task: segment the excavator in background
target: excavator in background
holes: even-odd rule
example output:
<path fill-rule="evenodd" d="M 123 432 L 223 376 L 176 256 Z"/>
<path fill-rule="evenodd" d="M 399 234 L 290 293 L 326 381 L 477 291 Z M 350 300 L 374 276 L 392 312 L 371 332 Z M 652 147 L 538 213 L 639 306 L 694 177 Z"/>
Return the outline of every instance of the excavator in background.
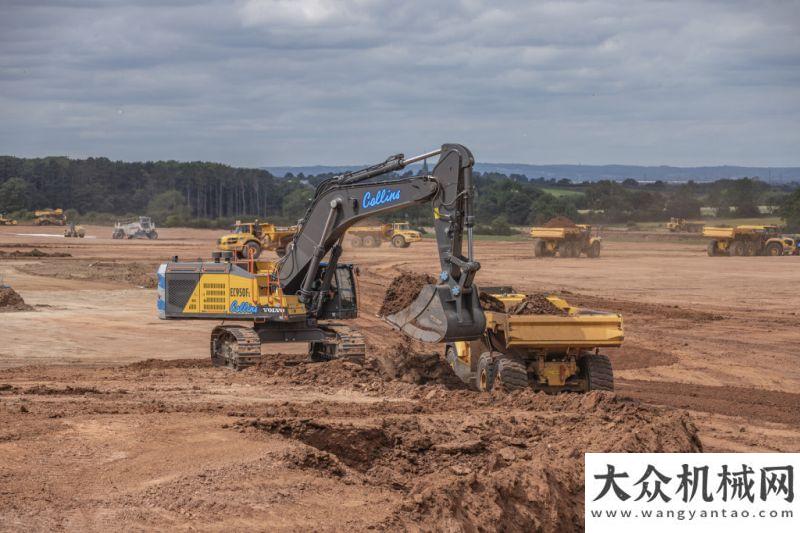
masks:
<path fill-rule="evenodd" d="M 210 351 L 214 365 L 239 369 L 255 364 L 261 357 L 261 342 L 308 342 L 310 359 L 320 361 L 341 358 L 363 359 L 366 345 L 360 333 L 346 322 L 358 317 L 358 296 L 354 265 L 339 262 L 347 230 L 366 219 L 424 203 L 432 203 L 440 269 L 436 284 L 425 285 L 412 305 L 384 318 L 407 335 L 425 342 L 448 343 L 478 339 L 483 335 L 486 323 L 474 277 L 480 266 L 473 256 L 474 188 L 472 173 L 475 158 L 465 146 L 447 143 L 439 149 L 407 159 L 400 153 L 374 166 L 332 177 L 320 183 L 284 257 L 277 261 L 260 261 L 251 256 L 237 261 L 231 251 L 213 252 L 211 261 L 179 261 L 177 257 L 158 268 L 158 314 L 162 319 L 211 319 L 225 321 L 211 332 Z M 410 164 L 436 156 L 440 157 L 431 174 L 407 177 L 386 176 Z"/>

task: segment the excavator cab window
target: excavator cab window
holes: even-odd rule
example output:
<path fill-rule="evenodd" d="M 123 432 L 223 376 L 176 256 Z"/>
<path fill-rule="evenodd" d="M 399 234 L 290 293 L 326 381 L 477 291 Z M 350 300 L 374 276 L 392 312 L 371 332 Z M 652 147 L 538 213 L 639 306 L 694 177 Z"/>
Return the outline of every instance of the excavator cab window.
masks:
<path fill-rule="evenodd" d="M 355 288 L 354 274 L 352 265 L 348 264 L 345 264 L 336 266 L 336 272 L 332 279 L 326 300 L 321 309 L 318 318 L 323 319 L 345 319 L 357 317 L 357 298 Z M 317 290 L 319 281 L 324 277 L 327 264 L 320 269 L 319 278 L 313 287 Z"/>

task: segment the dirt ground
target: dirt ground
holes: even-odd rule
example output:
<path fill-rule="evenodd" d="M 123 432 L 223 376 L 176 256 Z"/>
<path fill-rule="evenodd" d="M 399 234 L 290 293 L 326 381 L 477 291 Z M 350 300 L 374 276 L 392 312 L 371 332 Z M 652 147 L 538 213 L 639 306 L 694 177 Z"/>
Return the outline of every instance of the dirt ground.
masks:
<path fill-rule="evenodd" d="M 800 366 L 798 360 L 800 309 L 800 257 L 709 258 L 698 242 L 607 242 L 600 259 L 533 259 L 532 246 L 524 242 L 480 241 L 475 250 L 483 266 L 477 281 L 493 285 L 509 284 L 524 292 L 557 292 L 573 303 L 624 314 L 626 345 L 609 353 L 615 369 L 616 393 L 550 396 L 528 392 L 489 396 L 467 390 L 436 361 L 440 347 L 414 347 L 428 357 L 404 364 L 405 344 L 377 316 L 385 289 L 399 269 L 437 275 L 435 244 L 429 240 L 406 249 L 347 249 L 343 258 L 360 265 L 361 327 L 371 353 L 364 367 L 343 360 L 315 365 L 305 360 L 305 345 L 264 346 L 262 364 L 238 374 L 210 367 L 207 342 L 214 322 L 157 320 L 151 271 L 173 255 L 191 259 L 208 256 L 218 231 L 159 228 L 159 241 L 114 241 L 108 228 L 87 227 L 87 239 L 62 239 L 57 228 L 0 227 L 0 250 L 68 253 L 71 257 L 0 257 L 0 282 L 12 286 L 33 310 L 0 313 L 0 530 L 88 529 L 437 530 L 580 530 L 582 522 L 582 454 L 586 451 L 800 451 Z"/>

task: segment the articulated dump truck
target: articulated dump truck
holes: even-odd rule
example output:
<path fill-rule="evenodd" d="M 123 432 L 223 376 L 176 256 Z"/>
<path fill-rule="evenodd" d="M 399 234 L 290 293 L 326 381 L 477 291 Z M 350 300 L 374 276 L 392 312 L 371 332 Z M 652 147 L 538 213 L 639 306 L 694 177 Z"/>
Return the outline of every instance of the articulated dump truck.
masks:
<path fill-rule="evenodd" d="M 473 155 L 462 145 L 446 144 L 439 149 L 407 159 L 402 153 L 374 166 L 330 178 L 319 184 L 308 210 L 301 220 L 284 257 L 277 261 L 235 258 L 231 250 L 213 252 L 211 261 L 181 261 L 176 258 L 158 268 L 158 314 L 163 319 L 208 319 L 224 321 L 211 332 L 210 349 L 213 365 L 239 369 L 260 361 L 262 342 L 307 342 L 311 360 L 322 361 L 336 358 L 363 359 L 366 345 L 359 331 L 349 325 L 358 315 L 358 296 L 354 265 L 339 262 L 347 230 L 362 221 L 420 204 L 432 204 L 440 267 L 436 283 L 425 286 L 410 306 L 384 318 L 407 336 L 426 342 L 443 343 L 474 340 L 484 335 L 485 317 L 479 301 L 479 290 L 473 282 L 480 265 L 473 257 L 474 186 L 472 177 Z M 439 160 L 431 175 L 400 177 L 391 175 L 409 164 L 439 155 Z"/>
<path fill-rule="evenodd" d="M 546 314 L 514 314 L 510 312 L 526 299 L 526 295 L 517 293 L 512 287 L 488 287 L 481 290 L 495 302 L 497 310 L 486 310 L 486 328 L 481 338 L 447 344 L 445 357 L 460 379 L 480 391 L 488 391 L 499 388 L 510 391 L 529 387 L 550 393 L 566 391 L 585 392 L 592 390 L 613 390 L 613 371 L 609 358 L 599 350 L 620 347 L 624 339 L 622 316 L 618 314 L 578 308 L 555 296 L 547 296 L 545 304 L 552 306 L 553 312 Z"/>
<path fill-rule="evenodd" d="M 583 254 L 590 258 L 599 257 L 601 250 L 601 237 L 592 235 L 592 225 L 578 224 L 570 227 L 532 227 L 529 234 L 534 238 L 534 257 L 550 257 L 554 256 L 575 258 Z"/>
<path fill-rule="evenodd" d="M 394 248 L 405 248 L 409 247 L 411 243 L 421 241 L 422 237 L 419 231 L 411 229 L 409 222 L 401 222 L 369 226 L 355 226 L 348 231 L 351 246 L 356 247 L 380 247 L 383 242 L 389 242 Z"/>
<path fill-rule="evenodd" d="M 779 234 L 777 226 L 771 225 L 742 225 L 734 227 L 715 227 L 705 226 L 702 236 L 712 238 L 707 247 L 708 256 L 780 256 L 792 253 L 792 243 L 783 239 Z"/>
<path fill-rule="evenodd" d="M 275 251 L 278 257 L 283 257 L 286 253 L 287 248 L 291 243 L 298 228 L 294 226 L 283 227 L 270 223 L 261 223 L 257 221 L 244 223 L 237 220 L 232 232 L 219 238 L 217 242 L 217 248 L 221 251 L 232 251 L 235 257 L 242 259 L 247 259 L 252 256 L 255 260 L 259 258 L 263 250 Z"/>

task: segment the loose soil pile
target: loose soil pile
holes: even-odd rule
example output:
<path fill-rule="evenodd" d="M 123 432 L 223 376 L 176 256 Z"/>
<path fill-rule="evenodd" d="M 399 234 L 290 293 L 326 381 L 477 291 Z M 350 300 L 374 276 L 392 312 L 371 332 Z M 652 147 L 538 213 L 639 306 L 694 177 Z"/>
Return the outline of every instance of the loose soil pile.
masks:
<path fill-rule="evenodd" d="M 555 228 L 574 227 L 576 224 L 570 219 L 566 217 L 562 216 L 557 216 L 552 218 L 544 224 L 544 227 L 551 228 Z"/>
<path fill-rule="evenodd" d="M 556 306 L 548 300 L 546 295 L 542 293 L 535 293 L 537 294 L 526 295 L 525 299 L 510 310 L 511 314 L 520 315 L 551 315 L 562 316 L 566 314 L 564 311 Z"/>
<path fill-rule="evenodd" d="M 505 306 L 502 301 L 498 299 L 490 294 L 484 292 L 480 292 L 479 299 L 481 307 L 484 311 L 505 312 Z"/>
<path fill-rule="evenodd" d="M 23 299 L 13 288 L 6 286 L 0 286 L 0 312 L 21 311 L 29 311 L 33 309 L 31 306 L 26 304 Z"/>
<path fill-rule="evenodd" d="M 63 252 L 44 252 L 36 248 L 29 251 L 16 250 L 12 252 L 7 252 L 0 249 L 0 257 L 5 258 L 32 258 L 55 257 L 63 258 L 64 257 L 71 257 L 71 254 Z"/>
<path fill-rule="evenodd" d="M 415 300 L 426 284 L 435 284 L 436 280 L 431 275 L 407 272 L 403 272 L 393 279 L 386 291 L 383 302 L 378 314 L 381 316 L 387 316 L 396 313 L 409 306 Z"/>
<path fill-rule="evenodd" d="M 242 419 L 232 426 L 239 431 L 278 435 L 308 446 L 285 456 L 287 467 L 313 471 L 354 484 L 361 484 L 399 492 L 403 498 L 383 527 L 402 530 L 419 528 L 452 531 L 498 530 L 511 531 L 547 531 L 580 530 L 583 526 L 583 451 L 632 452 L 702 452 L 696 428 L 685 413 L 663 411 L 603 393 L 552 397 L 533 393 L 516 394 L 499 398 L 500 409 L 485 410 L 474 404 L 477 393 L 463 393 L 462 405 L 472 407 L 459 417 L 435 399 L 422 412 L 440 412 L 444 416 L 392 415 L 355 421 L 321 417 L 282 417 Z"/>

